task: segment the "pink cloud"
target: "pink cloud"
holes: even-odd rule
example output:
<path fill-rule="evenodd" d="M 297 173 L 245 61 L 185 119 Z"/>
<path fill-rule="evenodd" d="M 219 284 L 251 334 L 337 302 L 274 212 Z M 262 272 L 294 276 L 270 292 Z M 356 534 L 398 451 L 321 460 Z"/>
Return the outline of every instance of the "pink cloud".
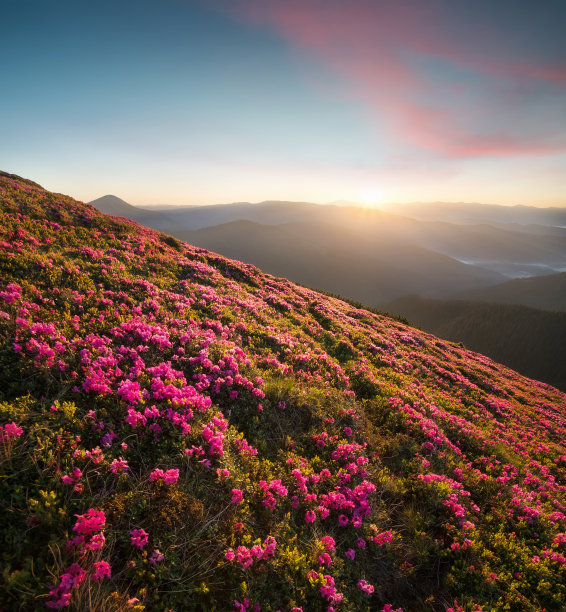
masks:
<path fill-rule="evenodd" d="M 395 0 L 342 2 L 335 0 L 233 0 L 227 10 L 235 16 L 259 27 L 270 27 L 296 48 L 306 51 L 343 78 L 351 97 L 364 101 L 372 111 L 379 128 L 395 140 L 451 157 L 531 155 L 547 155 L 566 151 L 566 134 L 557 134 L 556 123 L 564 120 L 562 109 L 566 101 L 566 64 L 546 59 L 535 49 L 525 47 L 518 34 L 491 25 L 488 19 L 476 19 L 473 23 L 449 8 L 454 5 L 441 0 Z M 558 102 L 539 109 L 537 102 L 541 91 L 558 98 Z"/>

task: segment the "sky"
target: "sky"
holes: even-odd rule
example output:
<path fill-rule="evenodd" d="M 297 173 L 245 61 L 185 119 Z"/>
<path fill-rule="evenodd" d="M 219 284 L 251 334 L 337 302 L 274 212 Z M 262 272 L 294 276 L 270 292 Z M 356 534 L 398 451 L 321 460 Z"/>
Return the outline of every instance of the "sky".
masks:
<path fill-rule="evenodd" d="M 566 207 L 566 2 L 562 0 L 117 0 L 4 0 L 2 7 L 0 125 L 0 169 L 29 178 L 49 189 L 86 201 L 111 193 L 135 205 L 166 204 L 183 205 L 272 200 L 327 202 L 339 200 L 359 201 L 369 206 L 390 202 L 443 201 Z"/>

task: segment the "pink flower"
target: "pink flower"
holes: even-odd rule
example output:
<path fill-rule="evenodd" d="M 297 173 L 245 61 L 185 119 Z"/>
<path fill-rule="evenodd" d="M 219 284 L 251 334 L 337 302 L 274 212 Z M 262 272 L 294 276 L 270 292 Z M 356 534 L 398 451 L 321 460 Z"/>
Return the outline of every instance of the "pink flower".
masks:
<path fill-rule="evenodd" d="M 89 535 L 102 529 L 105 525 L 105 515 L 103 511 L 90 508 L 84 515 L 77 515 L 77 520 L 73 529 L 75 531 L 79 534 Z"/>
<path fill-rule="evenodd" d="M 125 401 L 131 404 L 135 404 L 141 401 L 142 397 L 139 383 L 128 380 L 123 380 L 120 385 L 117 391 L 117 395 L 121 397 Z"/>
<path fill-rule="evenodd" d="M 332 559 L 328 553 L 323 553 L 318 557 L 318 561 L 319 565 L 329 565 L 332 563 Z"/>
<path fill-rule="evenodd" d="M 0 441 L 8 440 L 14 438 L 20 437 L 23 433 L 23 429 L 17 425 L 13 421 L 11 424 L 7 424 L 3 426 L 0 426 Z"/>
<path fill-rule="evenodd" d="M 354 549 L 350 548 L 344 553 L 347 558 L 351 560 L 354 560 L 356 553 L 356 552 Z"/>
<path fill-rule="evenodd" d="M 348 525 L 349 521 L 349 518 L 345 515 L 341 514 L 338 518 L 338 523 L 340 526 L 344 526 Z"/>
<path fill-rule="evenodd" d="M 67 568 L 60 578 L 60 584 L 49 592 L 50 597 L 54 598 L 54 600 L 46 602 L 46 606 L 53 609 L 60 609 L 69 606 L 72 590 L 80 585 L 85 579 L 87 572 L 76 563 L 74 563 L 69 567 Z"/>
<path fill-rule="evenodd" d="M 374 586 L 368 583 L 364 580 L 360 580 L 358 583 L 358 587 L 363 591 L 368 594 L 370 594 L 374 592 Z"/>
<path fill-rule="evenodd" d="M 110 465 L 110 469 L 113 474 L 117 474 L 122 473 L 128 470 L 128 466 L 127 461 L 121 457 L 118 459 L 114 459 Z"/>
<path fill-rule="evenodd" d="M 98 550 L 102 549 L 104 545 L 106 540 L 104 535 L 102 532 L 95 534 L 90 538 L 90 540 L 86 546 L 87 549 L 92 550 Z"/>
<path fill-rule="evenodd" d="M 166 485 L 170 485 L 178 481 L 179 475 L 179 469 L 172 469 L 165 471 L 157 467 L 153 472 L 150 473 L 150 481 L 154 482 L 157 481 L 162 481 Z"/>
<path fill-rule="evenodd" d="M 237 559 L 242 568 L 247 568 L 253 564 L 253 558 L 251 555 L 250 551 L 247 547 L 243 546 L 239 546 L 237 549 Z"/>
<path fill-rule="evenodd" d="M 330 536 L 324 536 L 321 540 L 321 542 L 325 548 L 326 552 L 333 552 L 335 551 L 336 543 L 334 539 Z"/>
<path fill-rule="evenodd" d="M 274 556 L 276 547 L 277 547 L 277 543 L 276 539 L 272 536 L 268 536 L 263 543 L 264 549 L 263 558 L 266 559 L 271 556 Z"/>
<path fill-rule="evenodd" d="M 232 495 L 231 502 L 234 504 L 241 504 L 243 500 L 243 491 L 239 489 L 232 489 Z"/>
<path fill-rule="evenodd" d="M 170 469 L 165 472 L 164 477 L 164 482 L 166 485 L 170 485 L 178 481 L 179 475 L 179 470 L 177 469 Z"/>
<path fill-rule="evenodd" d="M 93 574 L 91 577 L 93 581 L 99 581 L 106 577 L 110 579 L 111 573 L 111 567 L 107 561 L 103 561 L 93 563 Z"/>
<path fill-rule="evenodd" d="M 251 555 L 256 558 L 260 559 L 263 555 L 263 549 L 258 545 L 254 545 L 250 550 Z"/>
<path fill-rule="evenodd" d="M 330 514 L 330 510 L 327 507 L 323 506 L 319 506 L 317 509 L 319 513 L 319 515 L 321 519 L 322 520 L 326 519 L 329 515 Z"/>
<path fill-rule="evenodd" d="M 157 549 L 155 549 L 149 559 L 149 563 L 153 565 L 155 565 L 160 562 L 164 559 L 164 555 Z"/>
<path fill-rule="evenodd" d="M 161 468 L 157 468 L 151 472 L 149 477 L 151 482 L 160 481 L 158 480 L 163 480 L 164 476 L 164 472 Z"/>
<path fill-rule="evenodd" d="M 386 532 L 377 533 L 373 538 L 373 542 L 380 545 L 385 545 L 383 544 L 389 543 L 393 541 L 393 534 L 389 531 L 384 531 Z"/>
<path fill-rule="evenodd" d="M 148 543 L 148 538 L 149 534 L 145 530 L 141 529 L 137 529 L 130 532 L 131 540 L 131 544 L 138 547 L 141 551 Z"/>
<path fill-rule="evenodd" d="M 363 538 L 359 538 L 357 539 L 356 540 L 356 544 L 358 547 L 358 548 L 362 549 L 366 547 L 366 542 Z"/>
<path fill-rule="evenodd" d="M 58 599 L 54 601 L 50 601 L 46 602 L 46 606 L 53 609 L 61 609 L 69 606 L 71 597 L 71 592 L 65 592 L 60 594 Z M 50 594 L 56 595 L 52 591 Z"/>
<path fill-rule="evenodd" d="M 310 510 L 308 510 L 305 514 L 305 522 L 310 523 L 314 522 L 316 519 L 316 515 L 314 511 Z"/>
<path fill-rule="evenodd" d="M 236 556 L 233 549 L 231 548 L 225 553 L 225 557 L 227 561 L 232 562 L 236 557 Z"/>

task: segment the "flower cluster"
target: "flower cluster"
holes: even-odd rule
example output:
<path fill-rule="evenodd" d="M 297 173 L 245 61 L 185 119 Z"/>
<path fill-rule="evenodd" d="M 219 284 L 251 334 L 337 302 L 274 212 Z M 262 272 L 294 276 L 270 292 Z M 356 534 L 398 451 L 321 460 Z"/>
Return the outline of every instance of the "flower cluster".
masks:
<path fill-rule="evenodd" d="M 151 482 L 162 482 L 166 485 L 174 484 L 178 480 L 179 476 L 179 469 L 174 469 L 164 470 L 157 468 L 151 472 L 149 477 Z"/>
<path fill-rule="evenodd" d="M 235 559 L 240 565 L 244 569 L 252 566 L 255 561 L 266 560 L 273 556 L 274 556 L 277 545 L 277 541 L 272 536 L 268 536 L 263 543 L 263 547 L 258 544 L 253 545 L 251 548 L 241 545 L 235 551 L 230 547 L 225 554 L 226 561 L 233 562 Z"/>
<path fill-rule="evenodd" d="M 148 543 L 149 534 L 143 529 L 135 529 L 130 532 L 130 537 L 132 546 L 135 546 L 141 550 L 145 547 Z"/>

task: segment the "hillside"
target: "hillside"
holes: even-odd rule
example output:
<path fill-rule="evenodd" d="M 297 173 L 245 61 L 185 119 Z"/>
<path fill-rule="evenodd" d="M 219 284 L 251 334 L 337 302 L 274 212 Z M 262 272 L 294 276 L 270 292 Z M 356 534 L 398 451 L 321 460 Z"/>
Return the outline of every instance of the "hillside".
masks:
<path fill-rule="evenodd" d="M 566 313 L 546 311 L 524 306 L 460 300 L 444 300 L 428 299 L 415 296 L 407 296 L 382 305 L 389 312 L 399 314 L 424 329 L 442 338 L 455 342 L 462 342 L 467 348 L 477 351 L 526 375 L 550 383 L 566 392 L 566 362 L 563 357 L 566 334 Z"/>
<path fill-rule="evenodd" d="M 548 385 L 530 380 L 487 358 L 403 324 L 132 223 L 102 214 L 92 207 L 15 177 L 0 176 L 0 552 L 2 556 L 1 610 L 137 610 L 338 611 L 559 611 L 566 607 L 566 474 L 566 396 Z"/>
<path fill-rule="evenodd" d="M 459 298 L 478 301 L 489 301 L 510 304 L 518 304 L 548 310 L 566 311 L 566 272 L 561 273 L 528 278 L 514 279 L 497 285 L 493 285 L 486 289 L 480 288 L 464 292 L 458 296 Z"/>
<path fill-rule="evenodd" d="M 342 295 L 369 305 L 373 305 L 416 290 L 426 295 L 448 295 L 454 292 L 496 283 L 505 277 L 479 267 L 467 265 L 434 251 L 386 236 L 377 239 L 349 228 L 318 220 L 317 222 L 302 222 L 274 225 L 263 225 L 247 221 L 241 221 L 193 231 L 175 231 L 176 236 L 191 243 L 255 265 L 267 272 L 326 291 Z"/>

